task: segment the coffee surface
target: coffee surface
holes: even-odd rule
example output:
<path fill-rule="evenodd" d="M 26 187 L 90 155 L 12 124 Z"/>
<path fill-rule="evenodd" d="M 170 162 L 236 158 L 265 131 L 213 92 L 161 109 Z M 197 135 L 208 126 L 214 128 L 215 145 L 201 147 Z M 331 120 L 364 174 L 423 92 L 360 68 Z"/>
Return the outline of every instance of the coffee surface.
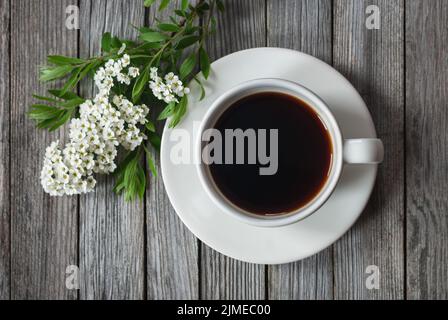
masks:
<path fill-rule="evenodd" d="M 331 139 L 325 126 L 314 110 L 303 101 L 286 94 L 274 92 L 265 92 L 251 95 L 240 100 L 229 107 L 220 117 L 214 127 L 225 137 L 225 129 L 278 129 L 278 169 L 275 175 L 260 175 L 259 167 L 267 167 L 259 163 L 255 164 L 224 164 L 213 164 L 209 165 L 211 175 L 217 187 L 228 200 L 238 207 L 255 214 L 264 215 L 273 215 L 291 212 L 304 206 L 312 200 L 319 192 L 326 182 L 331 165 L 332 147 Z M 248 147 L 245 143 L 245 154 L 247 155 Z M 268 140 L 268 155 L 270 149 Z M 225 147 L 222 152 L 225 156 Z"/>

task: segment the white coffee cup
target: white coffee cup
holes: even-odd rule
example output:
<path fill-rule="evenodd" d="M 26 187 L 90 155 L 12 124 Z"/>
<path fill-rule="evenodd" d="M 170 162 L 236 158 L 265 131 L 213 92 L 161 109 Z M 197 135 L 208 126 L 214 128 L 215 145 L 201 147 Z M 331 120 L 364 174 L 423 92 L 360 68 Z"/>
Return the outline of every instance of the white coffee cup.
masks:
<path fill-rule="evenodd" d="M 202 161 L 196 161 L 199 177 L 202 185 L 211 200 L 226 213 L 242 222 L 261 227 L 276 227 L 291 224 L 303 219 L 317 211 L 328 199 L 334 190 L 339 180 L 344 164 L 377 164 L 382 162 L 384 153 L 383 145 L 381 140 L 368 138 L 364 139 L 343 139 L 341 131 L 335 118 L 326 103 L 310 90 L 294 82 L 278 79 L 269 79 L 258 79 L 245 82 L 229 90 L 216 99 L 210 107 L 201 123 L 195 144 L 195 156 L 202 160 L 203 141 L 202 136 L 205 130 L 213 128 L 222 113 L 235 102 L 247 96 L 263 92 L 277 92 L 293 96 L 307 103 L 317 113 L 328 130 L 333 145 L 331 168 L 326 182 L 317 195 L 304 206 L 296 210 L 282 214 L 265 216 L 249 212 L 235 205 L 222 194 L 211 176 L 208 165 Z"/>

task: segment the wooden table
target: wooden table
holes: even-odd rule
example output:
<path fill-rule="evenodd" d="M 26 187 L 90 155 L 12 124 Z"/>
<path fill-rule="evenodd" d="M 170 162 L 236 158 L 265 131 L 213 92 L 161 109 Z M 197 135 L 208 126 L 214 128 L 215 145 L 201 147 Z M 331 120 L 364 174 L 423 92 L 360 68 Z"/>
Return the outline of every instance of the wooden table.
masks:
<path fill-rule="evenodd" d="M 218 18 L 218 34 L 207 44 L 213 59 L 245 48 L 271 46 L 291 48 L 311 54 L 331 64 L 351 81 L 366 101 L 386 150 L 385 160 L 379 171 L 376 187 L 367 208 L 355 226 L 335 244 L 319 254 L 299 262 L 277 266 L 247 264 L 223 256 L 198 241 L 179 220 L 169 202 L 161 178 L 152 178 L 144 200 L 128 203 L 112 193 L 113 177 L 100 178 L 96 192 L 86 196 L 54 198 L 45 195 L 40 186 L 39 175 L 45 146 L 57 138 L 64 139 L 64 129 L 50 134 L 38 129 L 24 114 L 33 100 L 32 93 L 45 93 L 46 86 L 37 81 L 38 66 L 44 64 L 46 55 L 56 53 L 85 57 L 99 53 L 100 36 L 106 31 L 125 37 L 136 37 L 130 24 L 139 26 L 154 20 L 155 10 L 144 10 L 141 0 L 0 0 L 0 299 L 210 299 L 221 298 L 244 299 L 402 299 L 448 298 L 448 19 L 448 0 L 225 0 L 227 11 Z M 380 8 L 382 25 L 379 30 L 365 28 L 366 7 L 373 4 Z M 66 7 L 72 3 L 80 7 L 80 30 L 70 30 L 65 27 Z M 66 289 L 66 268 L 70 265 L 79 266 L 79 290 Z M 367 289 L 368 265 L 378 265 L 380 273 L 380 289 Z M 83 96 L 92 96 L 92 83 L 84 83 L 78 88 Z"/>

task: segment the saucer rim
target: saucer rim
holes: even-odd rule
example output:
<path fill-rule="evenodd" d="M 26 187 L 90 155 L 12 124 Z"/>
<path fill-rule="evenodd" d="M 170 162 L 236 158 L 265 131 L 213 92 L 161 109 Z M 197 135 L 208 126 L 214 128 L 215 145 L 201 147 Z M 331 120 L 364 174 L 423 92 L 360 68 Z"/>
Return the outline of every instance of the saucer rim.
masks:
<path fill-rule="evenodd" d="M 309 253 L 302 253 L 283 259 L 276 259 L 272 260 L 267 257 L 253 259 L 239 256 L 227 248 L 218 248 L 207 239 L 199 235 L 194 230 L 196 229 L 184 215 L 179 213 L 182 211 L 178 206 L 177 202 L 172 200 L 173 196 L 173 192 L 166 179 L 167 174 L 165 170 L 168 170 L 163 164 L 165 163 L 164 148 L 167 144 L 167 134 L 163 134 L 162 139 L 160 156 L 162 177 L 168 197 L 177 215 L 189 230 L 200 240 L 208 246 L 221 253 L 234 259 L 249 263 L 274 265 L 288 263 L 305 259 L 318 253 L 329 247 L 346 234 L 356 222 L 364 210 L 369 200 L 375 184 L 378 169 L 378 165 L 370 164 L 371 171 L 369 173 L 371 177 L 366 177 L 363 186 L 368 192 L 368 196 L 362 207 L 356 214 L 351 215 L 350 221 L 346 224 L 343 232 L 339 232 L 336 236 L 326 241 L 326 244 L 317 247 L 313 246 Z M 369 138 L 376 138 L 377 136 L 375 127 L 370 113 L 364 101 L 359 93 L 349 81 L 339 72 L 330 65 L 325 62 L 305 53 L 291 49 L 268 47 L 259 47 L 238 51 L 225 56 L 215 61 L 212 65 L 224 63 L 238 55 L 248 53 L 258 54 L 264 51 L 281 51 L 290 53 L 310 59 L 315 63 L 326 65 L 337 76 L 339 81 L 343 81 L 351 90 L 353 95 L 356 95 L 359 101 L 362 102 L 359 106 L 368 117 L 366 125 L 370 128 L 365 130 L 371 132 Z M 251 228 L 274 229 L 283 228 L 283 226 L 266 228 L 246 224 L 247 227 Z M 165 125 L 164 130 L 170 130 L 168 127 L 169 120 Z M 339 183 L 333 190 L 335 191 L 339 188 Z M 301 223 L 303 220 L 294 223 L 294 224 Z M 216 205 L 216 209 L 221 210 Z M 290 81 L 288 78 L 283 80 Z M 328 205 L 326 202 L 323 206 Z"/>

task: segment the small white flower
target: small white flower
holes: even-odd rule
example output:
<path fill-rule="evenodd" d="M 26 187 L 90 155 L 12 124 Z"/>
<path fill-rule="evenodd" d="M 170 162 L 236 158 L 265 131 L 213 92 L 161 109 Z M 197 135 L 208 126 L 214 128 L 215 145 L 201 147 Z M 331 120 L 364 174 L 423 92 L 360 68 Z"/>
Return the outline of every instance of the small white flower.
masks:
<path fill-rule="evenodd" d="M 114 65 L 115 61 L 113 59 L 109 59 L 105 64 L 104 68 L 105 66 L 105 68 L 112 67 Z"/>
<path fill-rule="evenodd" d="M 130 77 L 122 73 L 119 73 L 117 76 L 117 81 L 120 83 L 124 84 L 129 85 L 131 80 L 130 81 Z"/>
<path fill-rule="evenodd" d="M 115 95 L 113 98 L 113 102 L 117 107 L 121 106 L 123 100 L 123 96 L 121 95 Z"/>
<path fill-rule="evenodd" d="M 168 72 L 170 73 L 166 74 L 164 78 L 167 84 L 171 84 L 171 82 L 176 81 L 174 80 L 179 78 L 172 72 Z"/>
<path fill-rule="evenodd" d="M 103 81 L 106 76 L 106 73 L 104 68 L 102 67 L 100 68 L 99 68 L 95 74 L 94 79 L 95 83 L 99 83 L 99 82 Z"/>
<path fill-rule="evenodd" d="M 138 77 L 140 73 L 138 68 L 134 67 L 130 67 L 128 71 L 128 75 L 133 78 L 134 78 Z"/>
<path fill-rule="evenodd" d="M 114 63 L 113 67 L 112 71 L 113 69 L 113 75 L 111 76 L 115 77 L 120 74 L 120 73 L 123 68 L 123 67 L 120 61 L 118 61 Z"/>
<path fill-rule="evenodd" d="M 122 58 L 119 60 L 123 68 L 126 68 L 130 63 L 130 56 L 126 54 L 124 54 Z"/>

